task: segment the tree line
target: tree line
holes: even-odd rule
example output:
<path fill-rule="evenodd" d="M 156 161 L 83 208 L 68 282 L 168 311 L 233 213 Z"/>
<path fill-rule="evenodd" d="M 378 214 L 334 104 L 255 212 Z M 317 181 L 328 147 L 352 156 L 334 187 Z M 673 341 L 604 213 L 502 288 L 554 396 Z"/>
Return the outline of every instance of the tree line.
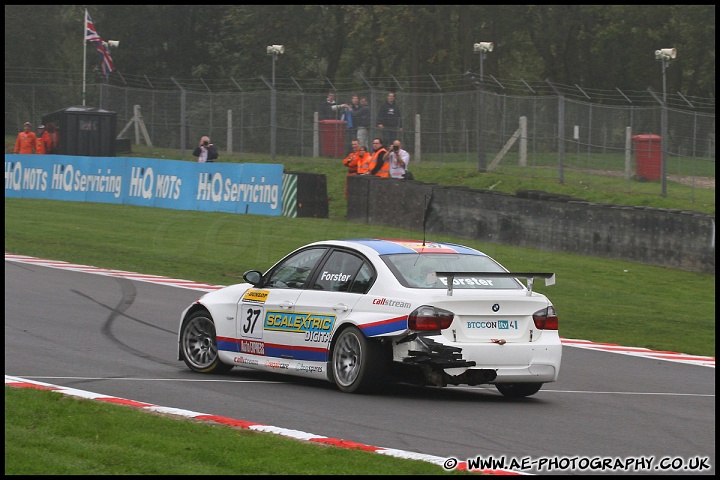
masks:
<path fill-rule="evenodd" d="M 271 62 L 266 52 L 267 45 L 285 45 L 285 54 L 274 63 L 277 77 L 326 80 L 329 85 L 343 78 L 441 77 L 445 75 L 479 71 L 479 55 L 473 51 L 474 42 L 493 42 L 495 48 L 482 59 L 484 75 L 501 79 L 547 80 L 592 90 L 662 90 L 663 74 L 653 52 L 661 48 L 677 48 L 677 57 L 666 70 L 667 91 L 694 97 L 715 99 L 715 5 L 588 5 L 97 5 L 5 5 L 5 53 L 6 83 L 9 74 L 34 69 L 50 77 L 69 71 L 81 71 L 83 63 L 84 10 L 88 10 L 102 39 L 120 41 L 120 46 L 110 52 L 121 75 L 144 77 L 150 82 L 158 78 L 253 78 L 270 75 Z M 88 49 L 88 67 L 97 58 Z"/>

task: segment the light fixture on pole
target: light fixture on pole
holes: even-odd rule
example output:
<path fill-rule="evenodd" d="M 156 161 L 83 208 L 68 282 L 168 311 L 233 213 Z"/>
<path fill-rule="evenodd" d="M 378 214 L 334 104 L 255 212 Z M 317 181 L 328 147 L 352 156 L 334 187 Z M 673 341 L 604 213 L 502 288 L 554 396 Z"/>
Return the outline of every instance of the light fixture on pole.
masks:
<path fill-rule="evenodd" d="M 476 53 L 479 52 L 492 52 L 494 46 L 493 42 L 479 42 L 474 44 L 474 50 Z"/>
<path fill-rule="evenodd" d="M 662 64 L 663 100 L 661 119 L 661 195 L 664 197 L 667 193 L 666 176 L 668 141 L 668 123 L 667 100 L 666 73 L 666 69 L 670 60 L 676 58 L 677 52 L 675 48 L 665 48 L 654 51 L 656 60 L 661 60 Z"/>
<path fill-rule="evenodd" d="M 272 56 L 272 81 L 271 104 L 271 159 L 275 161 L 276 153 L 276 132 L 277 128 L 276 113 L 276 99 L 275 76 L 275 63 L 279 55 L 284 53 L 284 45 L 271 45 L 267 47 L 267 54 Z"/>
<path fill-rule="evenodd" d="M 479 42 L 474 44 L 474 52 L 479 54 L 480 60 L 480 78 L 478 95 L 479 99 L 479 104 L 477 114 L 477 133 L 478 165 L 478 171 L 485 172 L 487 167 L 485 147 L 483 139 L 483 120 L 485 115 L 484 106 L 483 84 L 484 76 L 483 65 L 486 53 L 492 52 L 494 46 L 493 42 Z"/>

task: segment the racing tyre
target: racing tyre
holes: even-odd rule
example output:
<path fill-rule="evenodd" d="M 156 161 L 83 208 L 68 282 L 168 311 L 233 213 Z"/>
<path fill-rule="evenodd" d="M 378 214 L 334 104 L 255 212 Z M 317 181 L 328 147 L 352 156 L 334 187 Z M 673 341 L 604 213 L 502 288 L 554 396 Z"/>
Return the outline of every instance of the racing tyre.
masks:
<path fill-rule="evenodd" d="M 351 393 L 369 392 L 378 388 L 382 382 L 382 353 L 380 344 L 366 338 L 362 332 L 355 327 L 349 327 L 341 332 L 337 337 L 331 354 L 332 366 L 332 379 L 342 392 Z"/>
<path fill-rule="evenodd" d="M 500 383 L 495 385 L 497 389 L 503 396 L 511 398 L 518 398 L 530 396 L 538 392 L 541 388 L 543 384 L 541 383 L 518 383 L 514 384 L 510 383 Z"/>
<path fill-rule="evenodd" d="M 188 316 L 182 324 L 180 339 L 180 351 L 182 359 L 191 370 L 202 373 L 225 373 L 234 367 L 223 363 L 219 360 L 215 326 L 208 312 L 204 311 L 198 311 Z"/>

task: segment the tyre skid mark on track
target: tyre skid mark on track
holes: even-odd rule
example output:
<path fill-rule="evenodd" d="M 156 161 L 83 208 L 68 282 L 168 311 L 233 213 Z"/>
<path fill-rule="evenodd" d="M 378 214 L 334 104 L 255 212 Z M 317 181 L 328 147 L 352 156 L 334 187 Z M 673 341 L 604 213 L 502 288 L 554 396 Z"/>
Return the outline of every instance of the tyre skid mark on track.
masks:
<path fill-rule="evenodd" d="M 301 431 L 272 426 L 249 421 L 236 419 L 175 408 L 165 407 L 118 397 L 113 397 L 87 391 L 64 387 L 37 381 L 5 375 L 5 385 L 10 387 L 35 389 L 51 391 L 75 397 L 137 408 L 143 410 L 188 418 L 196 420 L 217 423 L 232 427 L 280 435 L 298 440 L 333 446 L 339 448 L 367 451 L 399 458 L 423 461 L 443 467 L 448 458 L 395 449 L 363 444 L 342 439 L 336 439 Z M 472 472 L 493 475 L 522 475 L 526 473 L 503 469 L 486 469 Z M 467 462 L 457 462 L 456 470 L 467 470 Z"/>
<path fill-rule="evenodd" d="M 174 279 L 160 276 L 93 267 L 60 261 L 46 260 L 28 256 L 5 253 L 6 260 L 80 272 L 120 277 L 153 283 L 208 292 L 222 288 L 223 286 L 213 285 L 178 279 Z M 621 346 L 616 344 L 596 343 L 585 340 L 569 339 L 561 338 L 563 346 L 582 348 L 598 351 L 617 353 L 659 360 L 663 360 L 715 368 L 715 358 L 711 357 L 690 355 L 676 352 L 654 351 L 646 348 Z"/>

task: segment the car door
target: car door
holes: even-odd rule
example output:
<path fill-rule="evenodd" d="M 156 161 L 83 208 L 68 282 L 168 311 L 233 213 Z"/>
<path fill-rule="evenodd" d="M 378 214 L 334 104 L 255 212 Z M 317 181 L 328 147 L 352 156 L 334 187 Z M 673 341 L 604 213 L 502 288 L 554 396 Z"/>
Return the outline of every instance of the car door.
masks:
<path fill-rule="evenodd" d="M 315 247 L 296 252 L 281 261 L 266 274 L 262 284 L 257 288 L 251 288 L 244 294 L 238 305 L 237 335 L 239 339 L 241 353 L 286 359 L 295 359 L 293 347 L 296 343 L 296 338 L 302 335 L 303 317 L 296 313 L 296 303 L 323 256 L 327 251 L 327 247 Z"/>
<path fill-rule="evenodd" d="M 296 310 L 307 315 L 302 335 L 295 336 L 295 352 L 296 358 L 307 361 L 327 361 L 329 357 L 329 345 L 336 327 L 344 322 L 362 296 L 369 288 L 374 278 L 374 271 L 368 262 L 358 254 L 343 250 L 333 250 L 326 258 L 296 302 Z"/>

